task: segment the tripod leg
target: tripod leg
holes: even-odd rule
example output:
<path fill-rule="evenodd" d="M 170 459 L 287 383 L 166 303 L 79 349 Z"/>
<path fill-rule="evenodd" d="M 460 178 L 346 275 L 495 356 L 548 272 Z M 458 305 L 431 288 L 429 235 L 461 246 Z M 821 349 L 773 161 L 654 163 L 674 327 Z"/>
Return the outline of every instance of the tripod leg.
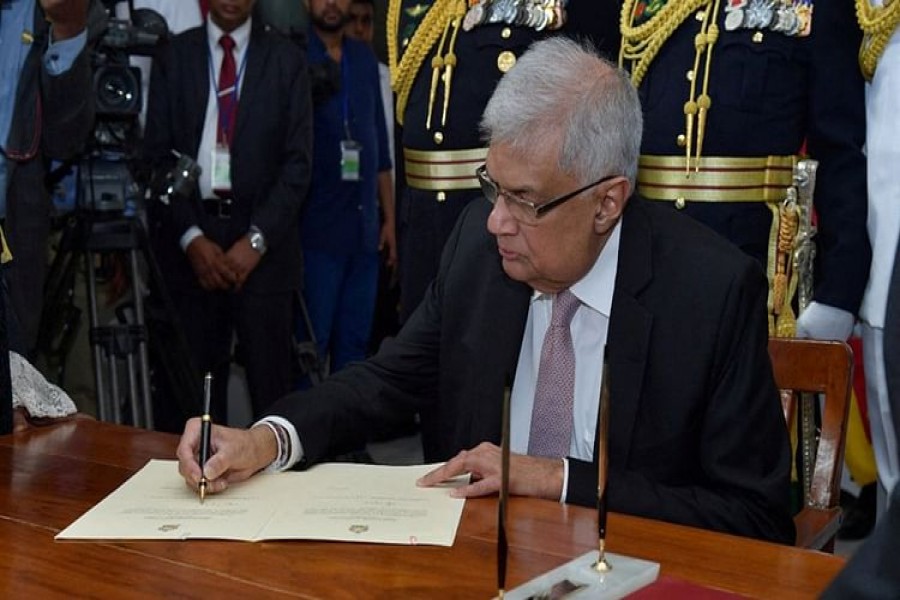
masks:
<path fill-rule="evenodd" d="M 120 396 L 118 380 L 118 362 L 114 351 L 110 351 L 108 355 L 108 366 L 110 377 L 110 398 L 112 405 L 113 419 L 115 423 L 120 424 L 123 422 L 121 413 Z"/>
<path fill-rule="evenodd" d="M 153 429 L 153 412 L 151 395 L 149 359 L 147 341 L 149 333 L 146 326 L 143 302 L 143 295 L 138 265 L 138 252 L 135 248 L 130 253 L 132 289 L 136 323 L 144 334 L 140 339 L 138 345 L 138 353 L 140 372 L 141 391 L 143 410 L 143 416 L 142 420 L 147 429 Z M 135 424 L 137 424 L 139 412 L 135 405 Z"/>
<path fill-rule="evenodd" d="M 100 342 L 93 335 L 98 329 L 98 314 L 96 294 L 96 277 L 93 254 L 87 250 L 84 254 L 88 279 L 88 292 L 91 339 L 98 416 L 101 421 L 109 421 L 111 416 L 109 400 L 106 393 L 103 375 L 103 355 Z"/>
<path fill-rule="evenodd" d="M 136 427 L 142 427 L 141 403 L 139 397 L 136 368 L 135 362 L 133 354 L 126 355 L 126 361 L 128 377 L 129 397 L 132 416 L 132 425 Z"/>

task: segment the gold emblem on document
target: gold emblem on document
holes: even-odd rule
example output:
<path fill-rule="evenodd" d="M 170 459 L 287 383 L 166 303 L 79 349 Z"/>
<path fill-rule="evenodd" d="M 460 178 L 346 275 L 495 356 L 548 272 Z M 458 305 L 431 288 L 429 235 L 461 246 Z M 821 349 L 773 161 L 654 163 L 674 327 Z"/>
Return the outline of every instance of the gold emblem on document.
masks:
<path fill-rule="evenodd" d="M 177 530 L 180 526 L 180 524 L 164 524 L 158 527 L 158 531 L 166 533 Z"/>
<path fill-rule="evenodd" d="M 356 534 L 361 534 L 366 532 L 370 529 L 368 525 L 358 524 L 354 524 L 349 527 L 349 531 Z"/>

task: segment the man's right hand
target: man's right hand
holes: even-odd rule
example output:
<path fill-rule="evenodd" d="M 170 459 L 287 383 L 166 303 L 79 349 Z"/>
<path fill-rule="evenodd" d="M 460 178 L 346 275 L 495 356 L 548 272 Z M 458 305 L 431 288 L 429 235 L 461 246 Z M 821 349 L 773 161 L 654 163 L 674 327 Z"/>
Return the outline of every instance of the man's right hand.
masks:
<path fill-rule="evenodd" d="M 186 254 L 202 288 L 208 291 L 220 290 L 225 291 L 231 289 L 237 280 L 237 276 L 230 267 L 225 255 L 220 246 L 203 235 L 199 235 L 192 240 L 186 249 Z"/>
<path fill-rule="evenodd" d="M 277 441 L 274 434 L 267 425 L 259 425 L 247 430 L 214 425 L 211 429 L 210 442 L 210 456 L 203 470 L 208 482 L 207 493 L 217 493 L 227 489 L 229 484 L 245 480 L 272 463 L 277 457 Z M 202 474 L 198 460 L 200 445 L 200 418 L 192 418 L 187 422 L 176 452 L 179 463 L 179 472 L 189 487 L 197 491 Z"/>

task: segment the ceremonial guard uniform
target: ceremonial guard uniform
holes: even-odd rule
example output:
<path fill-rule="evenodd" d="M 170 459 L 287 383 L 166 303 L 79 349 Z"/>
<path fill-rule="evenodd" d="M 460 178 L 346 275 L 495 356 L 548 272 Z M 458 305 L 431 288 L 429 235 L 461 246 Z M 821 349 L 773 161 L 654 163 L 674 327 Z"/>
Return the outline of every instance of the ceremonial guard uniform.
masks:
<path fill-rule="evenodd" d="M 799 274 L 791 269 L 790 236 L 796 237 L 796 215 L 784 207 L 797 159 L 803 148 L 819 163 L 814 195 L 817 226 L 813 302 L 846 311 L 847 334 L 858 311 L 869 268 L 870 248 L 866 232 L 865 122 L 863 84 L 856 61 L 861 34 L 855 26 L 850 2 L 797 0 L 625 0 L 622 12 L 620 62 L 628 69 L 639 88 L 645 114 L 645 129 L 637 190 L 647 198 L 666 201 L 715 229 L 768 267 L 772 333 L 793 335 L 795 318 L 789 304 Z"/>
<path fill-rule="evenodd" d="M 478 128 L 482 112 L 500 77 L 515 65 L 516 59 L 532 42 L 560 28 L 566 20 L 566 0 L 390 0 L 387 27 L 391 81 L 396 97 L 396 118 L 399 126 L 397 172 L 401 315 L 404 321 L 418 304 L 437 269 L 443 245 L 465 204 L 482 195 L 474 171 L 485 161 L 486 151 Z"/>
<path fill-rule="evenodd" d="M 900 300 L 900 269 L 896 257 L 900 235 L 900 123 L 897 112 L 900 95 L 900 2 L 883 2 L 879 0 L 857 0 L 857 16 L 866 35 L 860 54 L 860 66 L 869 83 L 867 93 L 867 139 L 869 228 L 873 249 L 872 266 L 860 313 L 862 324 L 863 352 L 872 440 L 882 492 L 888 493 L 900 480 L 900 367 Z"/>

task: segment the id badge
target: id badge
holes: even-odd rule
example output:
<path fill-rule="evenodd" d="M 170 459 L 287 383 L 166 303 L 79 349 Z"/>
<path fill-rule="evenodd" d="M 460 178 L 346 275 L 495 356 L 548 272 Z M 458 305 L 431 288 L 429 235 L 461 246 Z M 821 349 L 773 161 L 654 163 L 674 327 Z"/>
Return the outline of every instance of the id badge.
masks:
<path fill-rule="evenodd" d="M 341 143 L 341 173 L 343 181 L 359 181 L 360 177 L 360 159 L 361 145 L 353 140 L 343 140 Z"/>
<path fill-rule="evenodd" d="M 211 187 L 214 192 L 231 192 L 230 160 L 230 152 L 227 146 L 217 145 L 212 152 L 211 169 Z"/>

